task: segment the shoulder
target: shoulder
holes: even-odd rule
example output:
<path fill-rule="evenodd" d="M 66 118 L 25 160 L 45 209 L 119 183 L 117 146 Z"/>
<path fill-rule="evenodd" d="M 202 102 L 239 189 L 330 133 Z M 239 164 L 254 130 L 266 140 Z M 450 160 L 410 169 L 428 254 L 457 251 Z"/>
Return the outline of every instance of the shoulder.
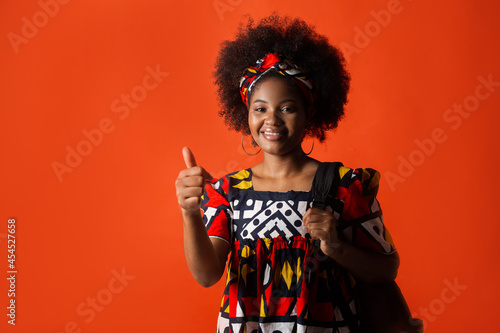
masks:
<path fill-rule="evenodd" d="M 207 182 L 206 189 L 208 192 L 215 191 L 222 195 L 226 195 L 227 196 L 232 189 L 247 189 L 252 187 L 251 174 L 250 169 L 244 169 L 227 174 L 221 178 L 217 178 Z"/>
<path fill-rule="evenodd" d="M 340 181 L 339 186 L 351 192 L 357 192 L 364 196 L 375 196 L 378 191 L 380 178 L 380 174 L 377 170 L 370 168 L 353 168 L 342 166 L 339 169 Z"/>
<path fill-rule="evenodd" d="M 376 201 L 376 196 L 378 191 L 380 176 L 379 172 L 377 170 L 370 168 L 359 168 L 339 167 L 340 181 L 337 193 L 337 198 L 344 202 L 342 216 L 348 220 L 357 218 L 371 213 L 376 207 L 373 206 Z"/>

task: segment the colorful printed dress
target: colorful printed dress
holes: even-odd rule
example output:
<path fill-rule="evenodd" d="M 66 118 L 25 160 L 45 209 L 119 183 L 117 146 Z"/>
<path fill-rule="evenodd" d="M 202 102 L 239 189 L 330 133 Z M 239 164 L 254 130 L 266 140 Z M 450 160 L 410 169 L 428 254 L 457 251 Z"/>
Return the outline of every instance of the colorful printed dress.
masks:
<path fill-rule="evenodd" d="M 312 201 L 311 191 L 270 192 L 253 190 L 251 169 L 245 169 L 212 181 L 206 185 L 202 203 L 203 217 L 209 236 L 223 239 L 231 245 L 231 251 L 227 271 L 226 284 L 221 303 L 218 321 L 218 333 L 230 332 L 297 333 L 350 332 L 360 324 L 357 317 L 358 309 L 355 294 L 355 282 L 351 275 L 330 258 L 322 254 L 302 223 L 302 218 Z M 388 254 L 395 253 L 395 248 L 391 238 L 383 223 L 382 213 L 376 198 L 380 176 L 374 169 L 352 169 L 342 166 L 339 170 L 341 177 L 336 199 L 342 212 L 333 212 L 340 225 L 339 236 L 356 246 Z"/>

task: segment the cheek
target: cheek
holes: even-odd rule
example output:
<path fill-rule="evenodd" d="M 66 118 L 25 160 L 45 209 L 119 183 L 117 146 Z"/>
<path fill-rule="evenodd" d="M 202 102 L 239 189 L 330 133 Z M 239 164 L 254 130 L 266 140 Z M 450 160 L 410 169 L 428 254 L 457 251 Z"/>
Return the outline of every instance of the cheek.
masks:
<path fill-rule="evenodd" d="M 306 118 L 301 116 L 294 119 L 293 122 L 292 127 L 297 134 L 302 134 L 305 130 L 306 126 L 306 122 L 307 122 Z"/>
<path fill-rule="evenodd" d="M 249 116 L 248 119 L 248 123 L 250 130 L 250 131 L 252 134 L 257 132 L 259 128 L 258 122 L 258 118 L 257 120 L 256 117 Z"/>

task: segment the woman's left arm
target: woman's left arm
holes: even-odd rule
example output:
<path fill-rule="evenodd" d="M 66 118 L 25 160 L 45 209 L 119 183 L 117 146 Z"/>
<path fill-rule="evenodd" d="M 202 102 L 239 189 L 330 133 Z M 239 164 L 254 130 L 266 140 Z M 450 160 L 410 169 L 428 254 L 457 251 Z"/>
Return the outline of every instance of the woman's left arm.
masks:
<path fill-rule="evenodd" d="M 331 213 L 327 211 L 315 208 L 310 208 L 304 216 L 303 221 L 306 228 L 313 239 L 319 239 L 321 242 L 321 250 L 352 274 L 359 279 L 371 283 L 380 283 L 391 282 L 396 278 L 399 265 L 399 257 L 397 252 L 390 254 L 384 254 L 379 252 L 366 250 L 353 246 L 345 241 L 339 240 L 337 232 L 335 219 Z"/>

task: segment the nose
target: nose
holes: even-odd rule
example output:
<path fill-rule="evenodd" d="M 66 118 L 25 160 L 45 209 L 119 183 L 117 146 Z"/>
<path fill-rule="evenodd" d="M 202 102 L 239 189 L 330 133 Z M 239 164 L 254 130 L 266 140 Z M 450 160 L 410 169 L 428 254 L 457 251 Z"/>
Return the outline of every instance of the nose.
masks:
<path fill-rule="evenodd" d="M 265 121 L 266 125 L 273 126 L 277 126 L 281 125 L 283 121 L 282 120 L 278 111 L 273 109 L 274 110 L 270 110 L 266 113 L 266 117 Z"/>

